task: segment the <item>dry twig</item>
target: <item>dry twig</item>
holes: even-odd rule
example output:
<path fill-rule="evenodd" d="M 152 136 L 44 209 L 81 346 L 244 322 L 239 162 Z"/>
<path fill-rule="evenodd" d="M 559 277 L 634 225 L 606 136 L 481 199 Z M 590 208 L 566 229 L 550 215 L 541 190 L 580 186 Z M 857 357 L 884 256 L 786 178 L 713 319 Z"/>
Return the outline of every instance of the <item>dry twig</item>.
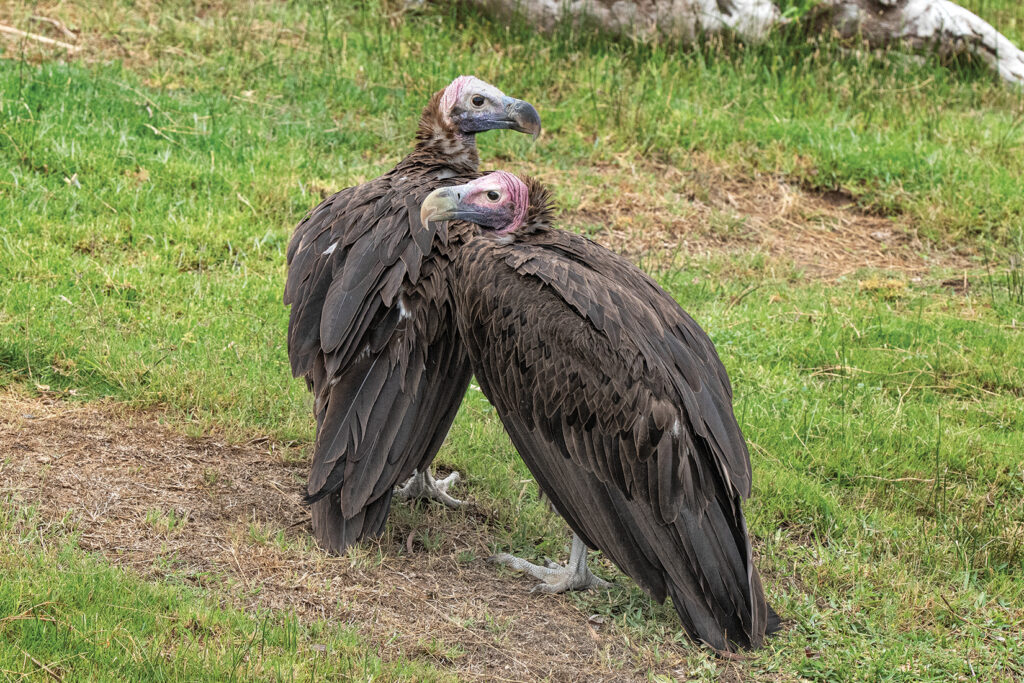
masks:
<path fill-rule="evenodd" d="M 62 22 L 56 19 L 40 15 L 32 15 L 29 20 L 40 23 L 44 23 L 51 26 L 62 34 L 69 41 L 73 42 L 77 41 L 77 35 L 73 32 Z"/>
<path fill-rule="evenodd" d="M 6 34 L 15 37 L 34 41 L 46 45 L 61 48 L 72 54 L 78 52 L 80 48 L 65 42 L 53 39 L 37 34 L 31 33 L 12 27 L 6 25 L 0 24 L 0 33 Z"/>

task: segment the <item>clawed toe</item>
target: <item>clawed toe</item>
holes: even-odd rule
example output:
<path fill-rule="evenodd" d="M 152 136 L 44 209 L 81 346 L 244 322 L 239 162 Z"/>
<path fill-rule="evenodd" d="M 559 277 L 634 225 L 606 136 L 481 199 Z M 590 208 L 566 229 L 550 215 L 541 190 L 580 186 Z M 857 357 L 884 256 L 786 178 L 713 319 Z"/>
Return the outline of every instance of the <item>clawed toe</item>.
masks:
<path fill-rule="evenodd" d="M 462 479 L 458 471 L 453 471 L 448 476 L 441 480 L 434 480 L 438 487 L 446 491 L 448 487 L 457 483 Z"/>
<path fill-rule="evenodd" d="M 425 499 L 434 500 L 454 509 L 462 507 L 464 502 L 448 494 L 449 487 L 459 482 L 461 478 L 457 471 L 452 472 L 446 477 L 440 480 L 435 480 L 428 470 L 422 473 L 414 472 L 413 476 L 402 486 L 395 491 L 395 496 L 400 500 L 405 501 L 419 499 Z"/>
<path fill-rule="evenodd" d="M 560 565 L 545 557 L 546 566 L 540 566 L 506 553 L 499 553 L 489 558 L 490 562 L 504 565 L 517 571 L 522 571 L 541 581 L 530 591 L 548 594 L 555 594 L 573 590 L 585 590 L 611 586 L 608 582 L 594 575 L 589 569 L 586 563 L 586 548 L 577 537 L 574 541 L 570 560 L 567 566 Z"/>

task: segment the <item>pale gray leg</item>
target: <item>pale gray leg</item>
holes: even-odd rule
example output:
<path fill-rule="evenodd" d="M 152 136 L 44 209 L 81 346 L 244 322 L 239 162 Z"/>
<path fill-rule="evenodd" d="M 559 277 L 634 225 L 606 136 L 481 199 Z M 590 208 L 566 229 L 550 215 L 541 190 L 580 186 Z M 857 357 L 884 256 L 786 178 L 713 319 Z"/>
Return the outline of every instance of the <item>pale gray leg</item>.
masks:
<path fill-rule="evenodd" d="M 609 583 L 591 573 L 586 563 L 587 551 L 586 546 L 580 537 L 574 534 L 571 553 L 567 565 L 563 566 L 549 560 L 545 568 L 503 552 L 491 557 L 490 561 L 507 566 L 518 571 L 523 571 L 542 581 L 531 590 L 547 593 L 559 593 L 571 590 L 582 590 L 609 587 Z"/>
<path fill-rule="evenodd" d="M 453 472 L 441 480 L 435 480 L 429 470 L 422 473 L 415 471 L 412 477 L 402 486 L 395 491 L 395 496 L 400 500 L 404 501 L 423 498 L 438 501 L 451 508 L 458 509 L 463 505 L 463 501 L 454 498 L 447 493 L 448 488 L 460 480 L 459 472 Z"/>

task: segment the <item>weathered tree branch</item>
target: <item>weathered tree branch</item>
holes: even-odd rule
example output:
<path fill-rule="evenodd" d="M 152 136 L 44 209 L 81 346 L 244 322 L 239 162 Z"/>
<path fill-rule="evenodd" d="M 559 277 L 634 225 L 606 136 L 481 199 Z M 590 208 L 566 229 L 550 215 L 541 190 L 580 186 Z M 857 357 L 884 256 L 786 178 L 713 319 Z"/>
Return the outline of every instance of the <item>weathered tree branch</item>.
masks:
<path fill-rule="evenodd" d="M 982 59 L 999 73 L 1006 82 L 1024 85 L 1024 53 L 991 25 L 973 13 L 949 0 L 828 0 L 824 4 L 829 6 L 832 13 L 832 23 L 845 37 L 862 36 L 876 47 L 898 42 L 920 49 L 936 49 L 945 54 L 967 52 Z"/>
<path fill-rule="evenodd" d="M 779 10 L 770 0 L 469 0 L 495 14 L 507 16 L 519 11 L 531 23 L 543 30 L 552 30 L 560 21 L 591 22 L 615 34 L 647 38 L 659 36 L 691 43 L 699 33 L 713 33 L 728 29 L 749 40 L 761 40 L 782 19 Z"/>
<path fill-rule="evenodd" d="M 774 28 L 785 21 L 771 0 L 469 0 L 490 12 L 505 16 L 520 12 L 530 22 L 543 30 L 549 30 L 562 21 L 591 22 L 615 34 L 648 39 L 656 36 L 692 43 L 700 33 L 733 32 L 745 40 L 760 41 Z M 938 50 L 944 54 L 966 52 L 983 59 L 1008 82 L 1024 86 L 1024 53 L 983 19 L 949 0 L 821 0 L 816 15 L 828 19 L 817 24 L 835 28 L 843 37 L 863 37 L 873 46 L 903 44 L 916 49 Z"/>

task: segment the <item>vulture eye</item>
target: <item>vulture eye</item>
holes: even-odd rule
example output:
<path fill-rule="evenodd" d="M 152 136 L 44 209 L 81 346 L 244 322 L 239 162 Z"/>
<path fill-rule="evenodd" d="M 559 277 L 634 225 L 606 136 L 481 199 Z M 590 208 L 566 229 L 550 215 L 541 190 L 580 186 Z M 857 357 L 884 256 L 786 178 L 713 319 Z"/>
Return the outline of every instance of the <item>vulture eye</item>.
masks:
<path fill-rule="evenodd" d="M 489 200 L 493 202 L 497 201 L 500 197 L 500 193 L 494 190 L 490 190 L 486 195 Z"/>
<path fill-rule="evenodd" d="M 481 95 L 474 95 L 471 100 L 472 104 L 476 107 L 481 107 L 485 102 L 485 98 Z"/>

